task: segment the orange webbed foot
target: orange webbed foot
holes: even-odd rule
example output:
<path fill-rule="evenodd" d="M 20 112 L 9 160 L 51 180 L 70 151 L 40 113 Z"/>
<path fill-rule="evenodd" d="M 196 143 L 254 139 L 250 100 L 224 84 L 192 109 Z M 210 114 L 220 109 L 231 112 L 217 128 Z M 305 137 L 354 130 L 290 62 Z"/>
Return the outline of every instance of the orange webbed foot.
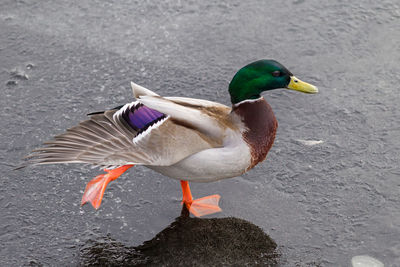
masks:
<path fill-rule="evenodd" d="M 133 167 L 133 165 L 125 165 L 115 169 L 111 170 L 104 169 L 108 173 L 104 174 L 98 175 L 87 184 L 81 202 L 81 207 L 89 201 L 96 210 L 100 207 L 105 190 L 108 184 L 112 181 L 116 179 L 129 168 Z"/>
<path fill-rule="evenodd" d="M 86 186 L 85 191 L 82 197 L 81 203 L 81 207 L 89 201 L 96 210 L 100 207 L 101 203 L 106 187 L 111 180 L 110 176 L 108 174 L 102 174 L 97 176 L 89 182 Z"/>
<path fill-rule="evenodd" d="M 193 200 L 191 204 L 190 205 L 189 212 L 193 214 L 194 216 L 199 217 L 212 214 L 217 213 L 222 211 L 218 204 L 220 199 L 220 195 L 215 194 L 217 195 L 212 195 Z"/>
<path fill-rule="evenodd" d="M 183 196 L 182 202 L 186 207 L 194 216 L 199 217 L 216 213 L 222 211 L 218 204 L 220 199 L 220 195 L 212 195 L 193 200 L 190 189 L 188 181 L 181 181 L 181 184 Z"/>

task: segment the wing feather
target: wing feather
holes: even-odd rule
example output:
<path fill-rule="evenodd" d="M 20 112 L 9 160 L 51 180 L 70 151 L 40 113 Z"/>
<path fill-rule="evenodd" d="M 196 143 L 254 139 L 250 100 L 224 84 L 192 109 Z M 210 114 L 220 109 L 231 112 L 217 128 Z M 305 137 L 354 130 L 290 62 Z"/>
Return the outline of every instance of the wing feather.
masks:
<path fill-rule="evenodd" d="M 175 103 L 171 100 L 157 100 L 162 98 L 154 94 L 151 101 L 144 102 L 150 102 L 149 107 L 159 113 L 168 114 L 164 117 L 160 117 L 142 131 L 134 128 L 127 122 L 123 115 L 128 109 L 145 103 L 137 101 L 127 104 L 120 108 L 106 111 L 102 113 L 98 112 L 90 116 L 90 119 L 82 122 L 78 125 L 69 129 L 63 134 L 55 136 L 53 140 L 44 143 L 43 147 L 35 150 L 27 156 L 28 164 L 80 163 L 84 163 L 104 167 L 116 167 L 127 164 L 151 165 L 156 166 L 169 166 L 197 152 L 214 147 L 218 147 L 222 145 L 219 131 L 224 127 L 220 125 L 208 115 L 201 112 L 198 107 L 189 107 Z M 151 118 L 145 111 L 141 113 L 146 115 L 143 120 Z M 183 116 L 178 112 L 184 112 L 188 116 Z M 155 107 L 158 102 L 161 108 Z M 226 114 L 230 113 L 226 109 Z"/>
<path fill-rule="evenodd" d="M 215 139 L 222 139 L 224 134 L 224 128 L 229 127 L 233 128 L 235 127 L 229 115 L 231 109 L 221 104 L 211 106 L 212 101 L 199 100 L 196 106 L 194 103 L 196 99 L 187 100 L 187 98 L 171 98 L 169 99 L 157 96 L 147 96 L 142 96 L 137 100 L 141 103 L 153 109 L 155 109 L 170 116 L 175 120 L 202 133 Z"/>

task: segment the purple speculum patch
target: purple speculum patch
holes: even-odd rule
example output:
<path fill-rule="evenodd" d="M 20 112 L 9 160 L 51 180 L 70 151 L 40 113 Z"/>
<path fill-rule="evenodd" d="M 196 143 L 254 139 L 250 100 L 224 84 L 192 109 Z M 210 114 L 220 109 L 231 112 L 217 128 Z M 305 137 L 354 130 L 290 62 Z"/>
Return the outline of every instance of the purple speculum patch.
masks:
<path fill-rule="evenodd" d="M 166 117 L 165 114 L 162 113 L 158 111 L 145 106 L 142 104 L 138 104 L 136 105 L 131 107 L 124 111 L 122 115 L 125 121 L 135 130 L 141 132 L 147 129 L 147 128 L 155 123 L 160 120 Z"/>

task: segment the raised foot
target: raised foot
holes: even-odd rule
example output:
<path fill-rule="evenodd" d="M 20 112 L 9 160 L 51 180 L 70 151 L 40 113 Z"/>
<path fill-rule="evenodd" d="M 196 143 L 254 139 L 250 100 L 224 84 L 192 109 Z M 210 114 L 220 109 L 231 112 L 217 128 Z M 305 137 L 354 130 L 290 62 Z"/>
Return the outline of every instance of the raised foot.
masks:
<path fill-rule="evenodd" d="M 84 194 L 83 194 L 81 202 L 81 207 L 89 201 L 96 210 L 100 207 L 105 190 L 108 184 L 112 179 L 110 177 L 108 173 L 106 174 L 102 174 L 97 176 L 89 182 L 86 186 Z"/>
<path fill-rule="evenodd" d="M 194 216 L 199 217 L 216 213 L 222 211 L 218 204 L 220 199 L 220 195 L 216 194 L 217 195 L 212 195 L 193 200 L 191 204 L 185 203 L 187 208 L 190 210 L 188 211 L 194 215 Z"/>
<path fill-rule="evenodd" d="M 112 170 L 104 169 L 107 173 L 105 174 L 98 175 L 87 184 L 81 202 L 81 207 L 89 201 L 96 210 L 100 207 L 105 190 L 108 184 L 112 181 L 116 179 L 129 168 L 133 167 L 133 165 L 125 165 L 118 168 Z"/>

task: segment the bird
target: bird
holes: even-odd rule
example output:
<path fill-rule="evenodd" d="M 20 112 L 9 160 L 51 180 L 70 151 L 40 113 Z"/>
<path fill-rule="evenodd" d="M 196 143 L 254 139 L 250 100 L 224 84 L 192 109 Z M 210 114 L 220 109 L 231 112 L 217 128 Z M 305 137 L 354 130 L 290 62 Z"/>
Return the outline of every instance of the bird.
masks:
<path fill-rule="evenodd" d="M 132 91 L 135 99 L 131 102 L 108 110 L 88 114 L 89 118 L 63 133 L 44 143 L 42 147 L 34 150 L 26 157 L 24 166 L 33 165 L 68 163 L 82 163 L 104 168 L 105 173 L 98 175 L 87 184 L 80 205 L 91 203 L 96 210 L 100 207 L 107 185 L 135 165 L 142 165 L 166 176 L 180 181 L 182 192 L 182 203 L 195 218 L 222 211 L 219 205 L 220 195 L 216 194 L 194 200 L 188 182 L 210 182 L 239 176 L 248 171 L 265 159 L 274 141 L 278 124 L 271 107 L 261 94 L 266 91 L 282 88 L 313 94 L 318 93 L 318 88 L 297 78 L 282 64 L 272 59 L 261 59 L 246 65 L 235 74 L 229 84 L 230 107 L 213 101 L 183 97 L 163 97 L 144 87 L 131 82 Z"/>

